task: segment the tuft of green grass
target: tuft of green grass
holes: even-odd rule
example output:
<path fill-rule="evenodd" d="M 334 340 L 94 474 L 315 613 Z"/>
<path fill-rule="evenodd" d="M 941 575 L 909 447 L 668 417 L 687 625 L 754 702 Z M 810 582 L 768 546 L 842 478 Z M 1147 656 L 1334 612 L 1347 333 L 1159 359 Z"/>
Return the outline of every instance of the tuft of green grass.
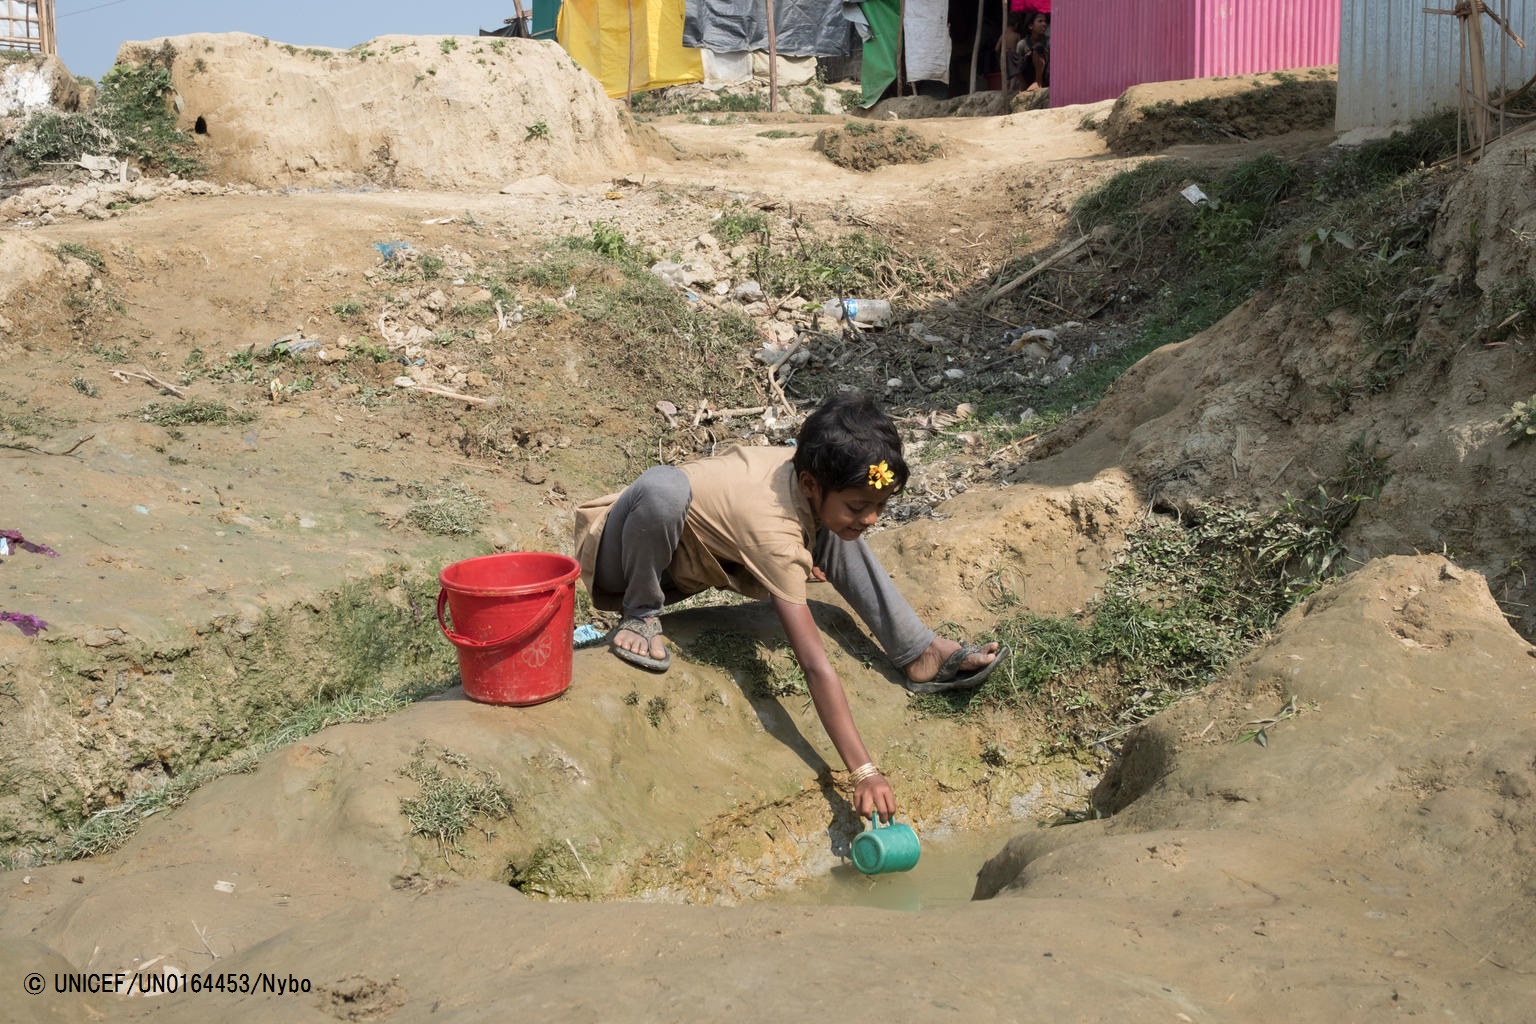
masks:
<path fill-rule="evenodd" d="M 628 241 L 620 228 L 605 221 L 595 221 L 588 236 L 573 236 L 563 240 L 566 246 L 575 250 L 588 250 L 618 262 L 641 263 L 647 259 L 644 250 Z"/>
<path fill-rule="evenodd" d="M 766 234 L 769 222 L 767 216 L 760 211 L 750 210 L 736 202 L 723 211 L 713 225 L 712 232 L 723 244 L 733 245 L 750 236 Z"/>
<path fill-rule="evenodd" d="M 439 488 L 414 487 L 410 490 L 415 500 L 405 515 L 407 521 L 428 533 L 447 536 L 473 534 L 490 510 L 489 503 L 482 497 L 457 484 L 450 484 Z"/>
<path fill-rule="evenodd" d="M 253 412 L 233 412 L 222 402 L 189 400 L 169 404 L 150 403 L 143 411 L 142 420 L 166 427 L 177 427 L 194 424 L 224 424 L 248 422 L 256 418 Z"/>
<path fill-rule="evenodd" d="M 81 243 L 66 242 L 58 245 L 54 250 L 55 254 L 62 260 L 67 259 L 74 259 L 85 263 L 98 273 L 103 273 L 107 270 L 104 256 L 99 252 Z"/>
<path fill-rule="evenodd" d="M 426 741 L 422 741 L 415 750 L 411 760 L 399 773 L 419 784 L 418 795 L 400 799 L 400 809 L 410 822 L 412 835 L 423 835 L 435 840 L 441 853 L 465 855 L 461 840 L 470 827 L 481 821 L 497 821 L 511 816 L 511 801 L 496 775 L 483 769 L 474 769 L 466 758 L 446 749 L 439 752 L 435 759 L 429 758 Z"/>
<path fill-rule="evenodd" d="M 1513 403 L 1510 412 L 1501 417 L 1500 424 L 1511 437 L 1512 441 L 1525 441 L 1536 435 L 1536 395 L 1532 395 L 1529 399 Z"/>

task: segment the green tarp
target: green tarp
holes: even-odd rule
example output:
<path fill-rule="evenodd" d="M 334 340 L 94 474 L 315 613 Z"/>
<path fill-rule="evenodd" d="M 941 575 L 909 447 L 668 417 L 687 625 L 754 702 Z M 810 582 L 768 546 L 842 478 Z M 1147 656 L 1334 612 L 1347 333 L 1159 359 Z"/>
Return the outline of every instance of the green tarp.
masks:
<path fill-rule="evenodd" d="M 870 26 L 871 38 L 863 42 L 861 69 L 862 96 L 861 105 L 866 108 L 873 106 L 889 86 L 896 81 L 897 74 L 898 42 L 900 33 L 901 11 L 899 0 L 865 0 L 860 6 Z"/>

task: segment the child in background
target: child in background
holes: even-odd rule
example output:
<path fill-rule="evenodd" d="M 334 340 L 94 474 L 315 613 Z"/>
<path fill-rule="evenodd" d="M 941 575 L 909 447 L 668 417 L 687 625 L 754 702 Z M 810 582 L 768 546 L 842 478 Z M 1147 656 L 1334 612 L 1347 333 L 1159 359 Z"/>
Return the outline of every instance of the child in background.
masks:
<path fill-rule="evenodd" d="M 620 611 L 623 618 L 609 638 L 611 651 L 625 661 L 655 671 L 666 671 L 671 657 L 661 639 L 660 613 L 665 603 L 715 587 L 771 601 L 804 674 L 820 721 L 851 774 L 855 787 L 855 809 L 862 818 L 876 811 L 887 821 L 895 809 L 894 794 L 865 747 L 808 605 L 809 587 L 828 581 L 862 619 L 915 693 L 938 693 L 979 687 L 1009 652 L 992 642 L 980 647 L 942 638 L 924 624 L 894 586 L 862 536 L 908 479 L 900 438 L 892 421 L 863 395 L 839 394 L 827 401 L 803 423 L 795 447 L 737 447 L 684 467 L 652 466 L 623 492 L 583 504 L 576 511 L 576 550 L 595 608 Z"/>
<path fill-rule="evenodd" d="M 1050 39 L 1049 16 L 1039 11 L 1031 11 L 1026 14 L 1026 28 L 1016 47 L 1020 60 L 1020 81 L 1025 92 L 1049 87 L 1049 61 Z"/>

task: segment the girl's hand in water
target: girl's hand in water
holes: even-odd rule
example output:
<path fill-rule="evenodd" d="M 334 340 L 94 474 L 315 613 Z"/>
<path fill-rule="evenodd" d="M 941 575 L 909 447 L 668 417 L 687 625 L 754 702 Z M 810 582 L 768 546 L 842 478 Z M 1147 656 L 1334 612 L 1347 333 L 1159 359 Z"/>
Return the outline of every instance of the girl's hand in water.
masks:
<path fill-rule="evenodd" d="M 882 822 L 889 822 L 896 808 L 894 793 L 889 783 L 883 775 L 877 773 L 857 783 L 855 789 L 854 808 L 860 818 L 868 819 L 872 813 L 878 812 Z"/>

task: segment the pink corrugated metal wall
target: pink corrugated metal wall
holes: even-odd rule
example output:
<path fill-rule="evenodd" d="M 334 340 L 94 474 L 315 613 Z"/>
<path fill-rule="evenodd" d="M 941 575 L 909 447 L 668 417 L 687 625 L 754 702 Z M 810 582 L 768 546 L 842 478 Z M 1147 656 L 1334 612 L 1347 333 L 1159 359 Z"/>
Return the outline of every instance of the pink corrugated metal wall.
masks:
<path fill-rule="evenodd" d="M 1051 21 L 1051 103 L 1053 107 L 1113 98 L 1135 84 L 1192 78 L 1250 74 L 1287 68 L 1332 65 L 1338 63 L 1341 0 L 1054 0 Z"/>

